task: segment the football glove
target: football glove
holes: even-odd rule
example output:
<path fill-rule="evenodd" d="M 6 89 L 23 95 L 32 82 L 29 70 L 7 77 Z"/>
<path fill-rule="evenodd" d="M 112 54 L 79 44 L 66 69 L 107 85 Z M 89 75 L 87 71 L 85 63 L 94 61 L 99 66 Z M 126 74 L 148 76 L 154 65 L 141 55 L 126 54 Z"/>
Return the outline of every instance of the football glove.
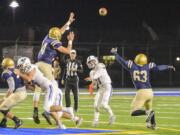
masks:
<path fill-rule="evenodd" d="M 172 71 L 176 71 L 175 67 L 173 66 L 168 66 L 168 68 L 174 70 Z"/>
<path fill-rule="evenodd" d="M 116 54 L 117 54 L 117 46 L 116 48 L 112 48 L 111 51 L 111 53 Z"/>

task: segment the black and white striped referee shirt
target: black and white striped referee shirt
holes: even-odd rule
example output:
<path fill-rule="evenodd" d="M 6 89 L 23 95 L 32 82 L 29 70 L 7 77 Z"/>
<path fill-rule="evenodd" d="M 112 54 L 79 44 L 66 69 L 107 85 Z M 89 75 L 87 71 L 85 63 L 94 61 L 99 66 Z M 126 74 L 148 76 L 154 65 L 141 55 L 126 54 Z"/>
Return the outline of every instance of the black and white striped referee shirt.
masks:
<path fill-rule="evenodd" d="M 83 72 L 83 68 L 82 64 L 79 60 L 75 59 L 75 60 L 68 59 L 66 62 L 66 77 L 71 77 L 78 76 L 78 73 L 82 73 Z"/>

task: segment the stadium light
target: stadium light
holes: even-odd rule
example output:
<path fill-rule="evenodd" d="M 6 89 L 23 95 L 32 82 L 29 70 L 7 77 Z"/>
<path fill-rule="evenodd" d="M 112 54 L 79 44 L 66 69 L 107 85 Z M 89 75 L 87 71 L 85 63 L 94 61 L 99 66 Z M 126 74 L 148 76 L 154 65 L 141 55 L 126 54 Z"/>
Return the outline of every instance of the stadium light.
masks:
<path fill-rule="evenodd" d="M 15 18 L 16 10 L 16 8 L 19 7 L 19 3 L 15 0 L 12 0 L 10 4 L 9 3 L 9 7 L 13 8 L 12 9 L 12 17 L 13 25 L 15 25 L 15 20 L 16 16 Z"/>
<path fill-rule="evenodd" d="M 19 8 L 19 3 L 17 1 L 13 0 L 9 5 L 11 8 L 16 9 L 18 6 Z"/>
<path fill-rule="evenodd" d="M 180 62 L 180 57 L 176 57 L 176 61 L 179 62 Z"/>

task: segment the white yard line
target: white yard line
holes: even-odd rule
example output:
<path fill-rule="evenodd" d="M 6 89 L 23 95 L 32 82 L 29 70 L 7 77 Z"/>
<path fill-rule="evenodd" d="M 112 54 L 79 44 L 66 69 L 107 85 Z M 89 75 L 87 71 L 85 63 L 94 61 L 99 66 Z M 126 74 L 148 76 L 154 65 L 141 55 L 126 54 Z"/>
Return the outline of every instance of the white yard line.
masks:
<path fill-rule="evenodd" d="M 180 120 L 179 116 L 178 118 L 174 117 L 166 117 L 158 116 L 157 119 L 163 119 L 174 120 L 178 120 L 179 119 Z M 78 113 L 78 115 L 83 116 L 94 116 L 93 112 L 92 114 L 81 113 Z M 32 114 L 33 112 L 34 111 L 31 112 L 27 111 L 25 112 L 16 112 L 16 114 Z M 120 115 L 116 114 L 117 117 L 125 117 L 130 116 L 128 112 L 127 115 Z M 140 117 L 147 117 L 145 116 L 137 116 Z"/>
<path fill-rule="evenodd" d="M 125 123 L 115 122 L 114 125 L 126 125 L 135 127 L 138 126 L 145 127 L 146 125 L 146 123 Z M 180 128 L 180 125 L 176 125 L 172 124 L 171 125 L 165 124 L 158 124 L 158 127 L 167 127 Z M 24 117 L 20 119 L 29 120 L 34 120 L 30 117 Z M 108 124 L 108 121 L 99 121 L 100 124 Z M 92 123 L 93 121 L 82 120 L 84 121 L 82 122 L 88 123 Z M 45 121 L 45 119 L 41 118 L 39 119 Z M 65 121 L 71 121 L 69 120 L 62 120 Z"/>
<path fill-rule="evenodd" d="M 156 106 L 163 107 L 161 106 L 165 107 L 170 106 L 175 106 L 180 107 L 180 104 L 156 104 Z"/>

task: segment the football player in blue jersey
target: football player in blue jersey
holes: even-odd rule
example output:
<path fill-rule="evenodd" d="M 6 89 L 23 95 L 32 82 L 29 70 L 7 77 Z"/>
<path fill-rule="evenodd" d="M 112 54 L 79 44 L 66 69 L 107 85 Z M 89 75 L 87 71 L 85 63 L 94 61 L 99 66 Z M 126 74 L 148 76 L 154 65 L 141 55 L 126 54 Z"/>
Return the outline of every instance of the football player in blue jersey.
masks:
<path fill-rule="evenodd" d="M 14 69 L 15 71 L 14 65 L 15 65 L 13 60 L 10 58 L 6 58 L 2 61 L 1 65 L 3 69 L 3 71 L 1 75 L 2 79 L 7 82 L 8 86 L 8 90 L 5 96 L 0 105 L 0 112 L 3 113 L 4 117 L 1 122 L 0 125 L 0 127 L 4 127 L 8 126 L 6 124 L 7 120 L 6 117 L 10 118 L 11 119 L 15 122 L 15 128 L 17 128 L 22 125 L 22 120 L 21 120 L 12 114 L 9 110 L 25 99 L 27 95 L 26 88 L 23 81 L 20 77 L 15 74 Z"/>
<path fill-rule="evenodd" d="M 175 67 L 170 65 L 156 65 L 155 63 L 151 62 L 148 63 L 148 60 L 145 54 L 139 54 L 135 57 L 134 61 L 130 60 L 127 60 L 127 61 L 120 56 L 117 52 L 117 48 L 112 48 L 111 51 L 115 56 L 118 63 L 120 63 L 125 69 L 129 71 L 134 85 L 137 90 L 136 96 L 134 98 L 131 105 L 131 116 L 147 115 L 146 124 L 147 122 L 147 128 L 157 129 L 156 128 L 155 113 L 152 109 L 153 95 L 152 87 L 150 81 L 150 72 L 151 70 L 156 71 L 161 71 L 170 69 L 175 71 Z M 143 105 L 145 108 L 145 110 L 142 109 Z"/>
<path fill-rule="evenodd" d="M 72 48 L 72 44 L 74 39 L 74 33 L 72 32 L 69 33 L 67 37 L 68 41 L 68 43 L 67 47 L 62 46 L 61 37 L 66 30 L 75 19 L 74 18 L 74 13 L 70 13 L 69 19 L 68 20 L 66 24 L 61 28 L 56 27 L 52 27 L 49 31 L 49 33 L 47 34 L 42 42 L 41 48 L 38 54 L 38 61 L 36 64 L 41 72 L 43 73 L 45 77 L 46 77 L 53 82 L 56 83 L 53 73 L 52 63 L 55 58 L 58 54 L 58 52 L 66 54 L 69 54 Z M 41 88 L 36 85 L 35 88 L 34 97 L 33 102 L 34 100 L 34 109 L 33 118 L 35 123 L 39 124 L 40 122 L 38 115 L 38 106 L 41 89 Z M 46 113 L 42 113 L 43 117 L 45 117 L 49 124 L 51 124 L 51 123 L 47 114 Z"/>

